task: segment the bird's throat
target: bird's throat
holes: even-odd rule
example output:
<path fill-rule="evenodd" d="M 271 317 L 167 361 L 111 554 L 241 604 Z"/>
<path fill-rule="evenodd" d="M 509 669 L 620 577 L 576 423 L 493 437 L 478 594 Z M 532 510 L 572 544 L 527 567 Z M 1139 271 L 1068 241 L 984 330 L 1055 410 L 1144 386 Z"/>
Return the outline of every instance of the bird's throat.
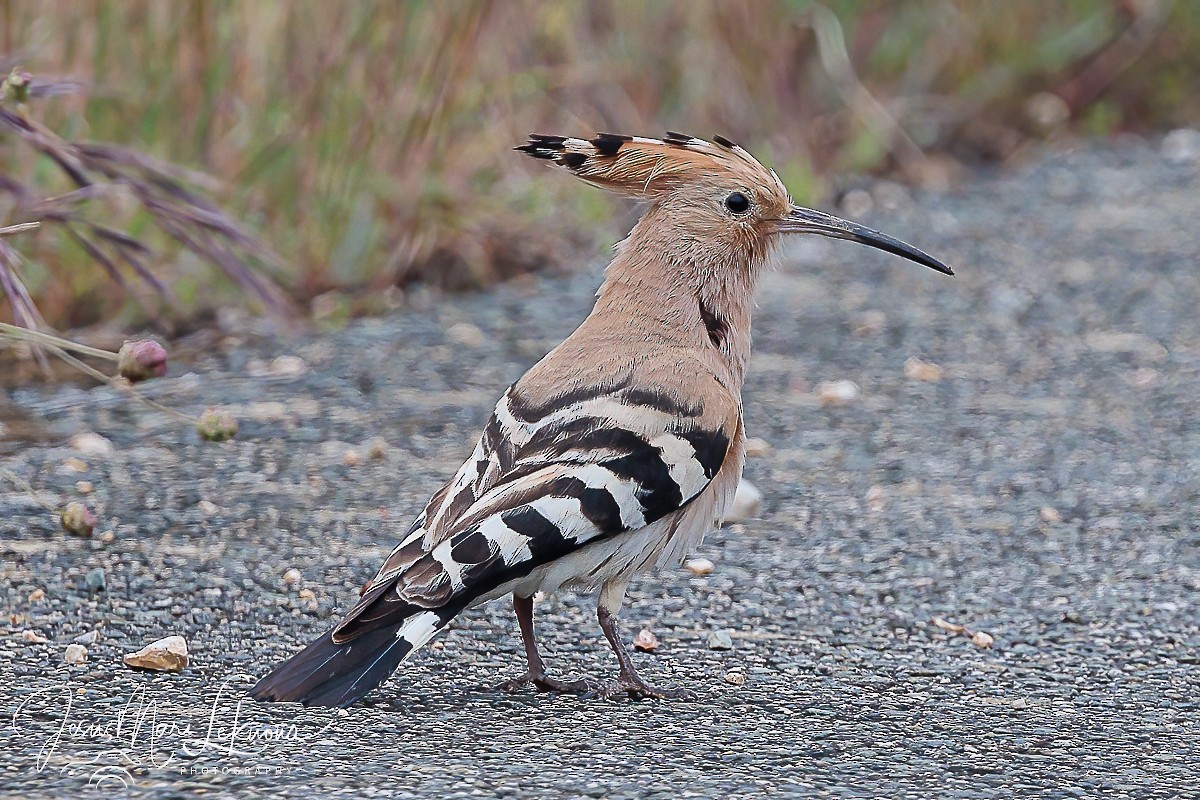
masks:
<path fill-rule="evenodd" d="M 722 382 L 740 391 L 750 350 L 750 328 L 753 297 L 753 273 L 745 266 L 717 267 L 681 262 L 629 246 L 625 241 L 608 269 L 597 296 L 597 303 L 587 323 L 590 327 L 644 342 L 646 347 L 671 346 L 695 349 L 721 373 Z"/>

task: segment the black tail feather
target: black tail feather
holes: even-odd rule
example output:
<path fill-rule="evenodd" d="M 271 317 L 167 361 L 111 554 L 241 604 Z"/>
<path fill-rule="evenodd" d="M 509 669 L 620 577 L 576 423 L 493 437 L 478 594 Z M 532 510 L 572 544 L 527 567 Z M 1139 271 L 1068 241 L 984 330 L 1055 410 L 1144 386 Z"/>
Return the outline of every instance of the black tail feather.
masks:
<path fill-rule="evenodd" d="M 260 680 L 249 693 L 256 699 L 262 701 L 287 701 L 300 702 L 306 706 L 343 707 L 349 706 L 382 683 L 392 673 L 414 646 L 404 638 L 396 635 L 398 626 L 371 631 L 342 644 L 333 642 L 331 630 Z"/>

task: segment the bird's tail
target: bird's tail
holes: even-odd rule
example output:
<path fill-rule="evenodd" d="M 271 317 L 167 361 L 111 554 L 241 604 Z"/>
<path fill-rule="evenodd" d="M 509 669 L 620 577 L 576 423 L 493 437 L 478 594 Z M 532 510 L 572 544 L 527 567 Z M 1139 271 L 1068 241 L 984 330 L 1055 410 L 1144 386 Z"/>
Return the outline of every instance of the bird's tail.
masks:
<path fill-rule="evenodd" d="M 443 610 L 426 610 L 413 615 L 398 625 L 377 628 L 340 643 L 334 640 L 334 631 L 328 632 L 260 680 L 250 692 L 259 701 L 295 701 L 307 706 L 348 707 L 383 682 L 402 661 L 441 631 L 454 615 Z"/>

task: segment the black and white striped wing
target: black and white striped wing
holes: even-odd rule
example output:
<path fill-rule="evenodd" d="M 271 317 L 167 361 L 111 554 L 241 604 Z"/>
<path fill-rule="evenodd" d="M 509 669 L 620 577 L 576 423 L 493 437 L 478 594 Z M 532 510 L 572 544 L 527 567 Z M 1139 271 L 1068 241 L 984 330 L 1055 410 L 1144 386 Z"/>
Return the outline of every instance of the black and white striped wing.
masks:
<path fill-rule="evenodd" d="M 736 425 L 736 407 L 724 422 L 706 427 L 699 412 L 690 415 L 644 403 L 631 403 L 622 386 L 615 393 L 566 404 L 530 419 L 531 414 L 516 415 L 508 394 L 501 402 L 473 456 L 450 484 L 443 502 L 457 510 L 437 541 L 430 541 L 429 526 L 439 522 L 428 510 L 389 558 L 358 610 L 337 631 L 338 637 L 351 637 L 374 624 L 383 624 L 402 608 L 448 609 L 464 607 L 474 599 L 590 543 L 643 527 L 681 508 L 702 492 L 719 470 L 729 449 L 731 428 Z"/>

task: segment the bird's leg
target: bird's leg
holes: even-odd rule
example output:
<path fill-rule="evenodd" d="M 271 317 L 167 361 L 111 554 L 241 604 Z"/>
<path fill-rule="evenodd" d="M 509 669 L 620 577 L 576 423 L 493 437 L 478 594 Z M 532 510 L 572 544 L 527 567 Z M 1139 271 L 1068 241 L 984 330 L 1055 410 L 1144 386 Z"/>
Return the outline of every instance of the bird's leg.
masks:
<path fill-rule="evenodd" d="M 608 698 L 623 693 L 634 699 L 655 698 L 692 698 L 695 694 L 683 689 L 663 689 L 647 684 L 639 675 L 621 637 L 617 618 L 625 593 L 625 582 L 619 584 L 609 583 L 602 586 L 597 611 L 598 621 L 619 663 L 619 675 L 617 681 L 589 694 L 593 696 Z"/>
<path fill-rule="evenodd" d="M 581 694 L 595 691 L 596 685 L 586 679 L 567 682 L 551 678 L 547 673 L 535 640 L 533 614 L 533 597 L 521 597 L 514 593 L 513 598 L 513 605 L 519 626 L 527 661 L 527 669 L 522 675 L 504 682 L 498 687 L 501 691 L 510 693 L 518 691 L 528 685 L 532 685 L 540 691 L 572 693 Z"/>

